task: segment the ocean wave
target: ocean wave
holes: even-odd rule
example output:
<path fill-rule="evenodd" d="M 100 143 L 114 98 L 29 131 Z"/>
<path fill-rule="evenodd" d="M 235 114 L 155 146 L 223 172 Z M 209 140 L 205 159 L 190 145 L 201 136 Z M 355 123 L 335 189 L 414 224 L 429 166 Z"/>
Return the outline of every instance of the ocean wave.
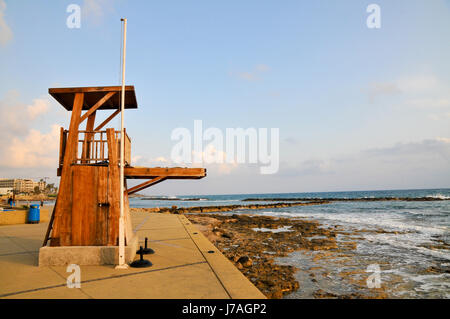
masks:
<path fill-rule="evenodd" d="M 428 195 L 425 197 L 430 198 L 435 198 L 444 200 L 449 199 L 450 199 L 450 196 L 448 196 L 438 193 L 439 194 Z"/>
<path fill-rule="evenodd" d="M 398 235 L 380 234 L 375 235 L 364 235 L 365 239 L 375 243 L 386 244 L 392 247 L 400 248 L 405 249 L 408 251 L 414 250 L 419 253 L 435 257 L 442 259 L 450 260 L 450 253 L 444 250 L 435 250 L 420 246 L 418 246 L 426 241 L 426 240 L 417 239 L 413 236 L 403 237 L 403 238 Z"/>
<path fill-rule="evenodd" d="M 372 227 L 392 229 L 403 231 L 409 231 L 425 233 L 429 235 L 444 234 L 450 231 L 449 227 L 441 225 L 420 225 L 414 224 L 407 220 L 401 219 L 397 216 L 393 217 L 390 213 L 372 215 L 366 214 L 361 214 L 355 217 L 355 213 L 348 214 L 330 213 L 325 213 L 289 212 L 264 211 L 256 213 L 270 216 L 296 218 L 301 217 L 316 219 L 323 221 L 329 221 L 355 225 L 362 227 Z"/>

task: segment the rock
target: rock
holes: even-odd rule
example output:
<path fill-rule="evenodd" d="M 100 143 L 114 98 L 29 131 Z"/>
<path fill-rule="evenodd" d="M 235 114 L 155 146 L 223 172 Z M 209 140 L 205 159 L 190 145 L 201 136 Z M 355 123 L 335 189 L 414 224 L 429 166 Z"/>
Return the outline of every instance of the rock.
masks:
<path fill-rule="evenodd" d="M 236 263 L 236 261 L 237 263 L 240 257 L 237 255 L 236 255 L 232 257 L 231 260 Z"/>
<path fill-rule="evenodd" d="M 253 262 L 252 259 L 247 256 L 243 256 L 238 259 L 238 263 L 242 264 L 242 266 L 247 267 L 248 267 L 252 266 Z"/>
<path fill-rule="evenodd" d="M 268 298 L 273 299 L 281 299 L 283 296 L 283 292 L 280 290 L 276 290 L 278 291 L 275 291 L 270 294 L 269 294 Z"/>

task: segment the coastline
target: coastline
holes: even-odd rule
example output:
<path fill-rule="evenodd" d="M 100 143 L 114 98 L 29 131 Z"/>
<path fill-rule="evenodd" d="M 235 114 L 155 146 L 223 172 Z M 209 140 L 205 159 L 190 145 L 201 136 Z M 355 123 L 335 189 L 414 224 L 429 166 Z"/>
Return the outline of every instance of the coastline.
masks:
<path fill-rule="evenodd" d="M 234 205 L 210 206 L 213 201 L 203 206 L 131 208 L 131 212 L 156 212 L 166 214 L 183 214 L 250 280 L 269 298 L 287 298 L 292 299 L 315 298 L 441 298 L 449 295 L 444 288 L 450 272 L 450 266 L 444 257 L 450 249 L 450 244 L 444 232 L 445 225 L 424 224 L 429 215 L 432 219 L 438 213 L 440 205 L 447 201 L 430 197 L 416 196 L 424 201 L 400 201 L 401 196 L 391 200 L 379 200 L 380 204 L 371 204 L 375 199 L 370 199 L 367 205 L 362 197 L 345 199 L 349 204 L 339 200 L 329 202 L 324 200 L 279 202 L 271 201 Z M 368 281 L 375 268 L 381 276 L 382 284 L 378 287 L 369 287 Z M 399 223 L 399 219 L 414 218 L 412 224 Z M 285 207 L 292 207 L 292 215 L 286 211 Z"/>
<path fill-rule="evenodd" d="M 198 208 L 193 206 L 185 215 L 208 239 L 213 244 L 267 297 L 272 299 L 289 298 L 294 293 L 304 289 L 308 291 L 303 298 L 390 298 L 384 288 L 366 289 L 366 281 L 357 279 L 366 269 L 350 272 L 344 272 L 340 275 L 343 280 L 355 286 L 353 292 L 337 294 L 329 291 L 324 287 L 317 289 L 303 286 L 305 282 L 305 277 L 311 282 L 316 283 L 320 281 L 320 277 L 325 277 L 329 275 L 326 270 L 320 271 L 319 261 L 342 263 L 342 259 L 348 258 L 353 254 L 357 244 L 356 239 L 361 240 L 360 232 L 368 232 L 385 233 L 383 229 L 373 230 L 362 230 L 352 232 L 336 227 L 327 227 L 314 220 L 301 218 L 282 218 L 265 216 L 238 214 L 231 214 L 195 213 Z M 307 269 L 300 269 L 281 259 L 290 257 L 294 253 L 313 254 L 313 265 Z M 155 208 L 131 208 L 131 212 L 155 212 Z M 179 214 L 180 210 L 176 208 L 168 209 L 158 208 L 160 213 L 169 213 Z M 220 211 L 232 211 L 232 207 L 225 207 Z M 203 212 L 211 210 L 207 208 Z"/>
<path fill-rule="evenodd" d="M 306 282 L 318 283 L 322 277 L 326 277 L 330 274 L 320 267 L 320 261 L 324 261 L 343 265 L 340 259 L 350 257 L 355 251 L 357 244 L 358 233 L 332 227 L 325 227 L 316 221 L 303 219 L 276 218 L 267 216 L 253 216 L 241 214 L 189 214 L 185 216 L 250 280 L 270 299 L 290 298 L 292 294 L 298 291 L 303 291 L 302 298 L 357 298 L 362 299 L 369 298 L 374 299 L 391 298 L 384 288 L 367 289 L 365 280 L 357 279 L 366 269 L 361 269 L 350 272 L 344 272 L 340 274 L 343 281 L 354 286 L 352 292 L 336 294 L 328 290 L 326 284 L 319 287 L 307 287 Z M 288 259 L 293 254 L 302 254 L 303 259 L 314 254 L 312 265 L 307 269 L 300 269 L 282 259 Z M 379 228 L 378 233 L 386 232 Z"/>

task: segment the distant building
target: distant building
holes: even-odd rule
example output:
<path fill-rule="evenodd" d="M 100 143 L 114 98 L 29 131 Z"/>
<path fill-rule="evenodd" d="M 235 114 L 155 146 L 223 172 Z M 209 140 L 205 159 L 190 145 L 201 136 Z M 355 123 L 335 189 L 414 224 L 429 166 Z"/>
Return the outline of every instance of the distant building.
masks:
<path fill-rule="evenodd" d="M 13 191 L 17 193 L 29 193 L 34 192 L 36 186 L 37 187 L 38 187 L 40 191 L 44 191 L 46 186 L 46 185 L 45 181 L 40 181 L 36 182 L 31 179 L 14 179 L 0 178 L 0 194 L 9 190 Z"/>
<path fill-rule="evenodd" d="M 0 178 L 0 188 L 13 188 L 15 187 L 15 183 L 16 179 L 12 179 Z"/>
<path fill-rule="evenodd" d="M 12 194 L 13 192 L 13 188 L 11 187 L 0 187 L 0 195 L 5 195 Z"/>

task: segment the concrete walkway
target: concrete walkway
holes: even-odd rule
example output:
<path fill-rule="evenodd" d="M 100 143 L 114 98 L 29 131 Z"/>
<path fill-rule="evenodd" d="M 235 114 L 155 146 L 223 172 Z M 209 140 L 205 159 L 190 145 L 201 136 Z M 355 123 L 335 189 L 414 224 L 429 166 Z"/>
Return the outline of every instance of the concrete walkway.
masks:
<path fill-rule="evenodd" d="M 119 298 L 196 299 L 265 298 L 263 294 L 225 257 L 182 215 L 151 213 L 136 213 L 132 216 L 133 224 L 142 245 L 146 236 L 149 238 L 149 246 L 155 250 L 155 254 L 144 256 L 154 264 L 149 268 L 131 268 L 127 270 L 115 270 L 113 266 L 81 266 L 81 288 L 68 288 L 66 284 L 67 277 L 71 275 L 63 266 L 38 267 L 38 254 L 48 224 L 0 226 L 0 298 Z"/>

